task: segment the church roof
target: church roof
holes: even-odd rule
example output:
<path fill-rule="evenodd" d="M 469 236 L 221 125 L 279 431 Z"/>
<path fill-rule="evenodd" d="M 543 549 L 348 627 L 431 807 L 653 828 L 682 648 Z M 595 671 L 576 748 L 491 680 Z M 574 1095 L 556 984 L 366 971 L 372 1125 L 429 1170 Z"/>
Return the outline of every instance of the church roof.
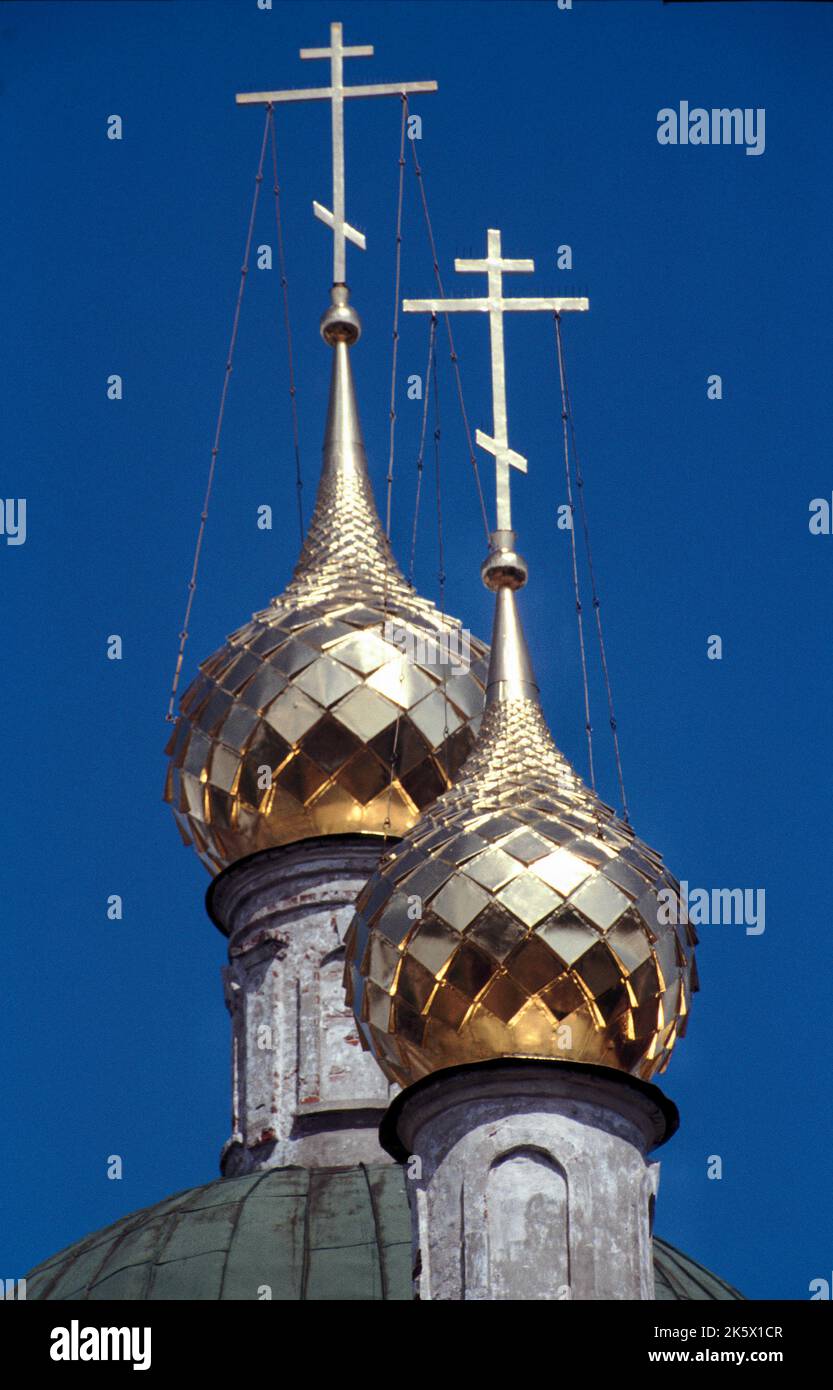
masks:
<path fill-rule="evenodd" d="M 331 1169 L 279 1168 L 241 1177 L 220 1180 L 176 1194 L 92 1234 L 43 1262 L 27 1275 L 28 1300 L 258 1300 L 411 1300 L 411 1235 L 404 1172 L 399 1166 L 381 1164 Z M 744 1295 L 662 1240 L 653 1240 L 657 1300 L 737 1300 Z"/>

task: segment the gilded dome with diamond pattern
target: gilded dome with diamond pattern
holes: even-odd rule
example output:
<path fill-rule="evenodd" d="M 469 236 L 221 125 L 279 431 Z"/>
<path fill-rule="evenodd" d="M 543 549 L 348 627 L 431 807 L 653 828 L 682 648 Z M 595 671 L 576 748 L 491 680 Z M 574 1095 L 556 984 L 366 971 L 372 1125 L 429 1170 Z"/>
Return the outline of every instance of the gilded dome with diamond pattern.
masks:
<path fill-rule="evenodd" d="M 212 874 L 252 852 L 309 837 L 342 833 L 405 834 L 451 781 L 472 747 L 483 706 L 488 649 L 409 586 L 395 562 L 374 505 L 353 388 L 348 349 L 359 333 L 352 309 L 336 305 L 321 331 L 335 351 L 322 474 L 314 512 L 298 564 L 287 590 L 227 639 L 223 647 L 201 665 L 200 673 L 182 699 L 180 714 L 167 749 L 170 761 L 165 791 L 185 842 L 192 844 Z"/>
<path fill-rule="evenodd" d="M 508 1056 L 592 1062 L 648 1078 L 665 1068 L 676 1040 L 685 1032 L 692 992 L 697 989 L 693 927 L 683 923 L 678 884 L 655 853 L 585 785 L 555 745 L 542 714 L 515 603 L 518 569 L 500 563 L 500 554 L 483 572 L 497 599 L 486 709 L 475 748 L 457 779 L 399 844 L 387 853 L 358 899 L 348 938 L 345 983 L 362 1040 L 391 1080 L 406 1086 L 436 1069 Z"/>

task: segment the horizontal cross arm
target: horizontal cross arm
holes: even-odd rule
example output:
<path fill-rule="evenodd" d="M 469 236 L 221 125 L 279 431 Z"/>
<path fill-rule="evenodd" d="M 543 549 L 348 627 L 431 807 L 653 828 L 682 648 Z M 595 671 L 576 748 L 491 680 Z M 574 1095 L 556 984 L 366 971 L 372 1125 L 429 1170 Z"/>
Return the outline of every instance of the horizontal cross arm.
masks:
<path fill-rule="evenodd" d="M 237 94 L 235 98 L 236 104 L 282 103 L 315 99 L 331 99 L 334 90 L 330 87 L 265 92 L 256 92 Z"/>
<path fill-rule="evenodd" d="M 428 312 L 435 313 L 476 311 L 487 312 L 492 308 L 492 302 L 487 298 L 464 298 L 457 299 L 403 300 L 403 311 L 408 312 Z"/>
<path fill-rule="evenodd" d="M 589 309 L 589 300 L 585 298 L 511 298 L 493 299 L 487 298 L 478 298 L 417 300 L 403 300 L 403 308 L 405 312 L 468 312 L 475 311 L 486 312 L 497 310 L 501 312 L 520 311 L 585 311 Z"/>
<path fill-rule="evenodd" d="M 407 83 L 358 86 L 337 88 L 328 87 L 244 93 L 235 95 L 236 104 L 274 104 L 319 99 L 331 99 L 336 94 L 344 98 L 381 96 L 436 91 L 439 85 L 434 81 Z"/>
<path fill-rule="evenodd" d="M 374 49 L 372 45 L 343 47 L 340 51 L 342 57 L 369 57 L 374 56 Z M 300 59 L 324 59 L 333 57 L 332 48 L 306 48 L 300 50 Z"/>
<path fill-rule="evenodd" d="M 557 312 L 562 311 L 585 311 L 589 309 L 589 299 L 585 298 L 506 298 L 501 303 L 501 307 L 507 311 L 539 311 L 548 310 Z"/>
<path fill-rule="evenodd" d="M 481 259 L 458 259 L 454 263 L 456 272 L 480 272 L 485 273 L 494 268 L 507 272 L 533 272 L 535 268 L 534 260 L 528 259 L 501 260 Z"/>
<path fill-rule="evenodd" d="M 356 97 L 394 95 L 409 93 L 434 92 L 438 90 L 438 83 L 434 81 L 424 81 L 420 82 L 411 82 L 384 84 L 375 84 L 360 86 L 345 86 L 342 90 L 342 94 L 345 98 Z"/>

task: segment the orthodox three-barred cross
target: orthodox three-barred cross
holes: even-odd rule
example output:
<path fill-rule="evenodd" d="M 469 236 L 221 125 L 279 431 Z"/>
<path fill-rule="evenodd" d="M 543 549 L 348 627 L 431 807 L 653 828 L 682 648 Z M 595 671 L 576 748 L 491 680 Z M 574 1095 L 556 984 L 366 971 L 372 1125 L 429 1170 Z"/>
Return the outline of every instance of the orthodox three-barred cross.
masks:
<path fill-rule="evenodd" d="M 506 375 L 503 324 L 503 314 L 508 311 L 535 312 L 586 311 L 590 306 L 587 298 L 509 298 L 503 296 L 503 273 L 508 272 L 533 272 L 535 267 L 532 259 L 503 259 L 500 230 L 489 229 L 487 235 L 487 256 L 481 260 L 455 259 L 455 270 L 459 272 L 480 272 L 488 275 L 488 296 L 483 298 L 404 300 L 403 309 L 407 312 L 445 313 L 450 312 L 483 312 L 489 314 L 493 408 L 493 435 L 489 436 L 477 429 L 476 442 L 495 457 L 497 530 L 511 531 L 510 467 L 527 472 L 527 460 L 509 447 L 506 393 Z"/>
<path fill-rule="evenodd" d="M 366 246 L 365 237 L 345 221 L 345 172 L 343 103 L 346 98 L 375 97 L 437 91 L 437 83 L 433 81 L 352 86 L 343 86 L 343 60 L 347 58 L 370 57 L 374 52 L 372 45 L 344 47 L 341 23 L 332 23 L 330 27 L 330 47 L 324 48 L 300 49 L 301 59 L 330 59 L 330 85 L 326 87 L 282 91 L 236 94 L 236 104 L 269 104 L 324 99 L 331 101 L 332 123 L 333 194 L 331 212 L 314 200 L 313 213 L 333 231 L 333 283 L 346 283 L 346 239 L 364 250 Z"/>

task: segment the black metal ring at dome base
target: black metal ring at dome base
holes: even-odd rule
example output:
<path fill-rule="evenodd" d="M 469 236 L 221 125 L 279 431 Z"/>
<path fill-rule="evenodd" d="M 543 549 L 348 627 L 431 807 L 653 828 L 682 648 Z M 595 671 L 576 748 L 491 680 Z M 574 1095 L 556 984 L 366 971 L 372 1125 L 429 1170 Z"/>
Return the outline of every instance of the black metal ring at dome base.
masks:
<path fill-rule="evenodd" d="M 379 1127 L 379 1141 L 383 1149 L 398 1162 L 405 1163 L 412 1156 L 398 1136 L 398 1124 L 401 1113 L 411 1097 L 439 1082 L 469 1073 L 502 1069 L 527 1069 L 530 1065 L 571 1071 L 580 1076 L 595 1077 L 611 1082 L 616 1082 L 637 1093 L 653 1104 L 660 1113 L 663 1123 L 649 1151 L 659 1147 L 668 1141 L 678 1131 L 680 1118 L 677 1106 L 656 1085 L 624 1072 L 599 1064 L 549 1058 L 512 1056 L 462 1064 L 437 1070 L 422 1078 L 398 1094 L 391 1103 Z"/>

